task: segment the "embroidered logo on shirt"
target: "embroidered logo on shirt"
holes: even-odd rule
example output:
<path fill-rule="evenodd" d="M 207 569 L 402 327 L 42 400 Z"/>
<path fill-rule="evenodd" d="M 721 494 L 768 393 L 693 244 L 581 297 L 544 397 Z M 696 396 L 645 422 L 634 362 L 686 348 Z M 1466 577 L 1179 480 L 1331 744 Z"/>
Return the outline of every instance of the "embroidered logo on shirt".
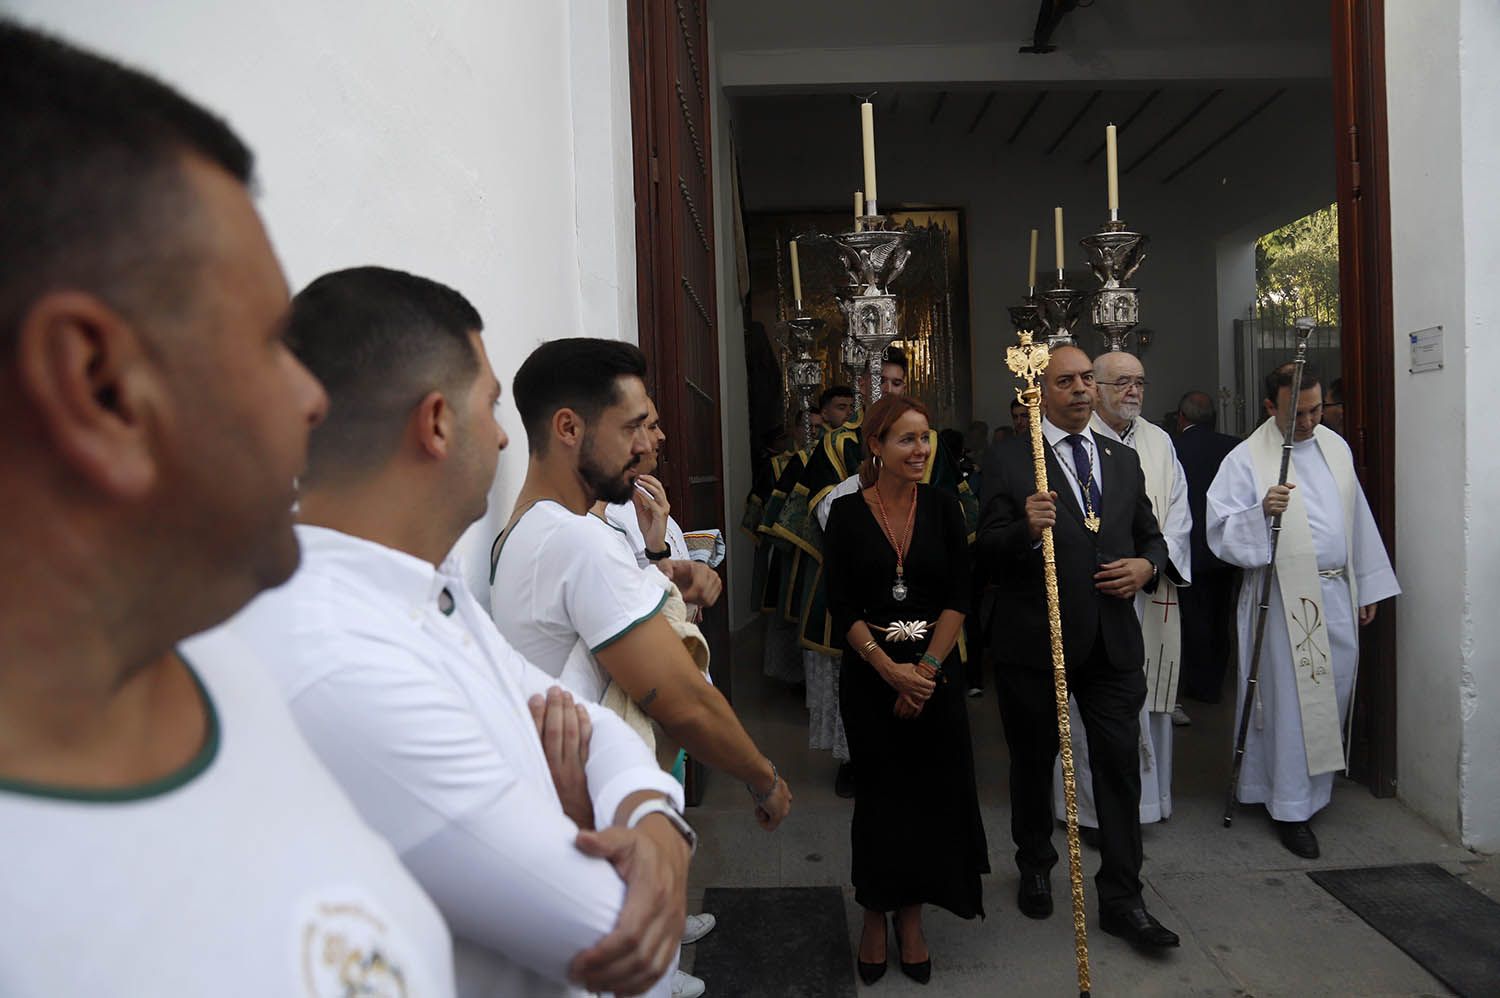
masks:
<path fill-rule="evenodd" d="M 408 982 L 400 960 L 393 952 L 387 923 L 374 913 L 372 906 L 359 900 L 347 900 L 341 902 L 311 901 L 304 903 L 304 914 L 298 921 L 301 926 L 300 951 L 300 969 L 306 995 L 310 998 L 408 998 Z"/>

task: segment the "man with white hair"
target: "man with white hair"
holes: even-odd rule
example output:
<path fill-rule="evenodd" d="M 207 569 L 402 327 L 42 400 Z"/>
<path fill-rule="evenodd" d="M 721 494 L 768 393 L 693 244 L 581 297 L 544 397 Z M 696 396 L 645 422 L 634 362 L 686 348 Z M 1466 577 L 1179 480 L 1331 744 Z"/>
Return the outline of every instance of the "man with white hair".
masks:
<path fill-rule="evenodd" d="M 1141 823 L 1152 823 L 1168 819 L 1172 812 L 1171 782 L 1173 741 L 1173 717 L 1179 677 L 1181 637 L 1177 590 L 1189 583 L 1191 570 L 1190 537 L 1192 524 L 1186 477 L 1169 435 L 1141 415 L 1147 382 L 1142 362 L 1132 354 L 1120 351 L 1103 353 L 1093 361 L 1098 400 L 1089 426 L 1099 438 L 1117 440 L 1137 451 L 1147 493 L 1167 546 L 1168 563 L 1154 592 L 1135 594 L 1135 608 L 1143 630 L 1147 697 L 1140 716 Z M 1079 768 L 1078 791 L 1079 823 L 1085 829 L 1097 829 L 1086 737 L 1074 704 L 1075 759 Z M 1060 774 L 1054 781 L 1055 812 L 1060 820 L 1065 815 Z"/>

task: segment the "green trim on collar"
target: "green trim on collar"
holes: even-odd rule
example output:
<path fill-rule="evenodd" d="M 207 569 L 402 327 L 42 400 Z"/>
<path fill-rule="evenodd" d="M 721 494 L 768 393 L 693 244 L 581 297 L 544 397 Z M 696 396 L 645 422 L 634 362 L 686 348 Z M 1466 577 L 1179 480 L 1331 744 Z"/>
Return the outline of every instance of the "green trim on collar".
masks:
<path fill-rule="evenodd" d="M 0 791 L 19 795 L 96 804 L 125 803 L 150 799 L 168 794 L 190 783 L 208 769 L 217 757 L 222 739 L 219 717 L 211 695 L 188 659 L 179 651 L 177 656 L 192 677 L 206 712 L 206 730 L 203 744 L 193 758 L 176 771 L 160 778 L 129 787 L 105 788 L 69 787 L 0 777 Z"/>
<path fill-rule="evenodd" d="M 664 591 L 659 601 L 651 611 L 639 618 L 633 621 L 621 630 L 598 645 L 590 648 L 591 654 L 596 654 L 612 645 L 642 624 L 657 615 L 663 608 L 669 596 L 669 592 Z"/>
<path fill-rule="evenodd" d="M 546 496 L 534 501 L 511 523 L 497 535 L 492 545 L 490 559 L 489 585 L 493 586 L 497 575 L 498 564 L 505 543 L 514 529 L 531 509 L 543 502 L 551 502 L 557 505 L 564 505 L 557 500 Z"/>

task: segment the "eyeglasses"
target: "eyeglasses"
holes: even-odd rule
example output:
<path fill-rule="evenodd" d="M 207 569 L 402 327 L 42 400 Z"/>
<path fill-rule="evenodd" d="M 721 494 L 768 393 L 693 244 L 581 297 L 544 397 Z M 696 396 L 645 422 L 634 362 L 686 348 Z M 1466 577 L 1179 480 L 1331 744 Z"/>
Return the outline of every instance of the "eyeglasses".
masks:
<path fill-rule="evenodd" d="M 1138 377 L 1134 378 L 1123 378 L 1113 382 L 1107 381 L 1100 381 L 1096 383 L 1101 386 L 1107 386 L 1123 390 L 1134 387 L 1139 390 L 1144 390 L 1149 383 L 1144 377 Z"/>

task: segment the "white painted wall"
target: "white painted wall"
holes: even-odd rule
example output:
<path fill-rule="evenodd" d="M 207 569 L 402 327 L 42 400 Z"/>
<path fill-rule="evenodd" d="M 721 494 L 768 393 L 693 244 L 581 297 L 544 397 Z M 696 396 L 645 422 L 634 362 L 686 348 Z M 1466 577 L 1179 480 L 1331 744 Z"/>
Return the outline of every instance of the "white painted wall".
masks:
<path fill-rule="evenodd" d="M 1500 619 L 1500 537 L 1488 512 L 1500 507 L 1500 455 L 1494 447 L 1493 413 L 1500 310 L 1491 290 L 1500 266 L 1500 196 L 1493 187 L 1500 161 L 1500 134 L 1492 112 L 1500 74 L 1492 54 L 1500 39 L 1500 11 L 1488 0 L 1462 0 L 1448 5 L 1387 4 L 1386 27 L 1396 365 L 1397 555 L 1404 595 L 1398 600 L 1398 791 L 1407 802 L 1471 848 L 1500 850 L 1500 775 L 1492 763 L 1500 741 Z M 1436 324 L 1445 330 L 1445 368 L 1437 373 L 1408 374 L 1408 333 Z"/>
<path fill-rule="evenodd" d="M 1493 290 L 1500 271 L 1500 193 L 1495 186 L 1500 174 L 1500 121 L 1494 102 L 1500 91 L 1500 66 L 1494 56 L 1500 49 L 1500 7 L 1491 0 L 1462 0 L 1459 45 L 1463 183 L 1467 417 L 1465 427 L 1470 466 L 1469 504 L 1467 511 L 1467 568 L 1472 634 L 1462 647 L 1465 662 L 1459 685 L 1459 713 L 1463 720 L 1459 762 L 1462 842 L 1489 852 L 1500 851 L 1500 770 L 1495 763 L 1500 744 L 1500 617 L 1500 536 L 1496 535 L 1494 511 L 1500 508 L 1500 454 L 1497 450 L 1492 407 L 1500 365 L 1500 303 Z M 1420 505 L 1411 513 L 1420 518 Z"/>
<path fill-rule="evenodd" d="M 159 75 L 226 116 L 257 152 L 261 209 L 294 290 L 330 269 L 373 263 L 409 270 L 454 286 L 470 298 L 486 319 L 485 345 L 508 393 L 500 415 L 514 442 L 502 456 L 488 516 L 461 541 L 476 592 L 487 600 L 487 552 L 499 518 L 507 514 L 525 471 L 526 446 L 508 391 L 513 373 L 541 340 L 582 333 L 635 340 L 635 286 L 625 5 L 606 0 L 530 3 L 459 2 L 416 4 L 391 0 L 266 0 L 253 4 L 214 0 L 161 0 L 147 5 L 97 0 L 5 0 L 5 12 Z"/>
<path fill-rule="evenodd" d="M 1236 361 L 1234 331 L 1234 321 L 1248 319 L 1253 311 L 1256 291 L 1255 278 L 1255 249 L 1257 236 L 1221 238 L 1216 246 L 1218 356 L 1217 360 L 1218 384 L 1234 391 L 1236 387 L 1235 372 Z M 1246 431 L 1252 428 L 1259 422 L 1259 408 L 1253 392 L 1248 399 L 1238 392 L 1227 407 L 1220 405 L 1218 429 L 1222 432 L 1234 434 L 1239 432 L 1238 418 L 1241 413 L 1245 413 Z"/>

